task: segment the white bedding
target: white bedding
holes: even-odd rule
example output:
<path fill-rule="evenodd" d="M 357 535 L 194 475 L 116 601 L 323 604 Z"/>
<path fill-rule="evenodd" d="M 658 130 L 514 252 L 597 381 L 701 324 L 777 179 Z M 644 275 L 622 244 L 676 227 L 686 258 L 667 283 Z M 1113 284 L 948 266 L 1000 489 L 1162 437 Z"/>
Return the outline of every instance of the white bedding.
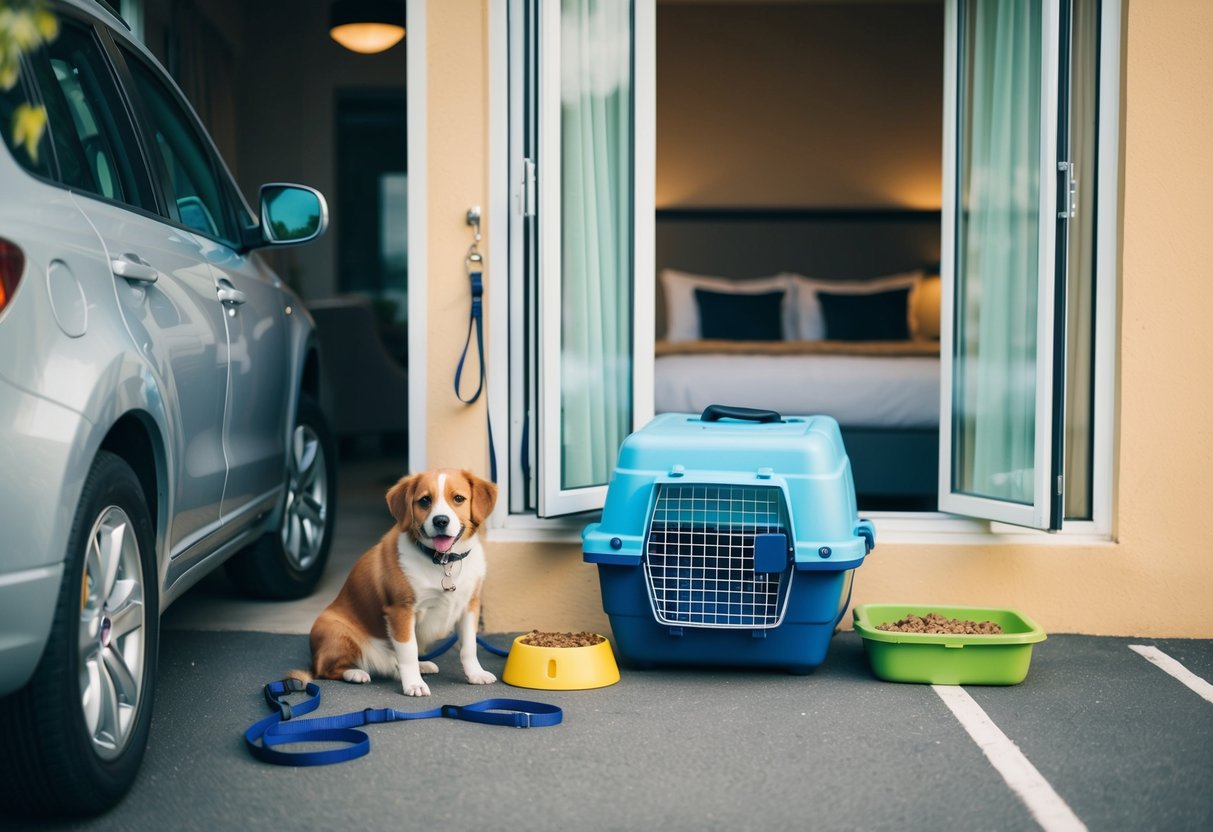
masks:
<path fill-rule="evenodd" d="M 659 355 L 655 361 L 655 412 L 701 412 L 709 403 L 770 409 L 785 415 L 831 414 L 843 427 L 930 428 L 938 427 L 940 359 L 931 356 L 699 354 Z"/>

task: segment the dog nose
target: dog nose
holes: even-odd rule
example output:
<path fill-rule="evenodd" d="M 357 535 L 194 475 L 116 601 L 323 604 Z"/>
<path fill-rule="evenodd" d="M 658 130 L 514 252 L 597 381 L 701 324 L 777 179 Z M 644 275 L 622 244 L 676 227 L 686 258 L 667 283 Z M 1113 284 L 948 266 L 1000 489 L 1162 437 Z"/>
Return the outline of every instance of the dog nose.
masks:
<path fill-rule="evenodd" d="M 432 518 L 432 523 L 435 528 L 439 530 L 444 530 L 449 526 L 450 518 L 446 515 L 437 515 Z"/>

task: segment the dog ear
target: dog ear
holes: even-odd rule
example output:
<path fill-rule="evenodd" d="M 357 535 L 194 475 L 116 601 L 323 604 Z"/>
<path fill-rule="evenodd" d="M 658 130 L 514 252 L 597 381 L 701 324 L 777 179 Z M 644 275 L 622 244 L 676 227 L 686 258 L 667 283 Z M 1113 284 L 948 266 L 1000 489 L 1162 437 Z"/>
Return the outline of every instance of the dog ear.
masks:
<path fill-rule="evenodd" d="M 461 472 L 471 485 L 472 493 L 470 514 L 472 523 L 479 527 L 492 512 L 497 498 L 497 486 L 493 483 L 479 477 L 467 470 Z"/>
<path fill-rule="evenodd" d="M 408 525 L 415 488 L 420 479 L 420 474 L 416 473 L 402 478 L 387 492 L 386 497 L 387 504 L 392 515 L 398 523 Z"/>

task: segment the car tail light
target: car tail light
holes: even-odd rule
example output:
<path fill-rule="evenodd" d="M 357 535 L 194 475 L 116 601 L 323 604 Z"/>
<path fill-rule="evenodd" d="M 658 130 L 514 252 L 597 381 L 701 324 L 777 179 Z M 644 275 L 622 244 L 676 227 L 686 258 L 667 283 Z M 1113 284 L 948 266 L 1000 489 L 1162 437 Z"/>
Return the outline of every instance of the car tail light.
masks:
<path fill-rule="evenodd" d="M 24 255 L 20 248 L 7 240 L 0 238 L 0 313 L 4 310 L 10 301 L 20 281 L 24 265 Z"/>

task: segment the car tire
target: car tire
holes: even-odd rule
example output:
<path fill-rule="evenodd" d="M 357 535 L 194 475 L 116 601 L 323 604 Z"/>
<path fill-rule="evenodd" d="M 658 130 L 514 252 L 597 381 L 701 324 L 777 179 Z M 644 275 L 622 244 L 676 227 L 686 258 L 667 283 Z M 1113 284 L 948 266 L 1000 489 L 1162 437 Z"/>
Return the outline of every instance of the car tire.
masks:
<path fill-rule="evenodd" d="M 320 406 L 310 397 L 302 396 L 288 449 L 287 484 L 279 525 L 230 559 L 225 566 L 229 577 L 243 593 L 256 597 L 277 600 L 299 599 L 311 594 L 322 576 L 331 546 L 336 515 L 337 458 L 334 440 Z"/>
<path fill-rule="evenodd" d="M 0 701 L 0 802 L 25 814 L 89 816 L 114 806 L 132 786 L 144 756 L 152 714 L 159 626 L 158 576 L 151 519 L 140 481 L 130 466 L 117 455 L 101 451 L 86 478 L 71 529 L 62 582 L 49 638 L 37 669 L 25 687 Z"/>

